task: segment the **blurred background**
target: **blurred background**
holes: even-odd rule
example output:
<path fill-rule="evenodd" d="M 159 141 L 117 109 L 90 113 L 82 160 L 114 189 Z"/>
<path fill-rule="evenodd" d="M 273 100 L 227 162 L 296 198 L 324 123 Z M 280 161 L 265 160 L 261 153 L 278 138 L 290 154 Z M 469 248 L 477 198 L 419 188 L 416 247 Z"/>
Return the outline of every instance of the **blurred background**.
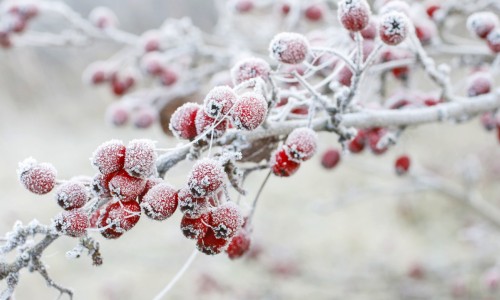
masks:
<path fill-rule="evenodd" d="M 414 161 L 412 172 L 425 168 L 461 184 L 463 167 L 470 161 L 481 163 L 480 188 L 486 200 L 499 206 L 500 151 L 496 136 L 483 130 L 477 119 L 467 123 L 428 125 L 406 131 L 398 145 L 380 157 L 367 153 L 343 157 L 339 166 L 332 170 L 322 169 L 319 155 L 303 165 L 298 173 L 288 179 L 272 177 L 265 188 L 255 216 L 252 246 L 249 256 L 233 262 L 223 255 L 213 257 L 199 255 L 184 276 L 169 294 L 170 299 L 329 299 L 499 299 L 500 276 L 496 266 L 500 245 L 499 229 L 453 199 L 431 192 L 416 191 L 409 179 L 396 176 L 392 162 L 398 155 L 409 154 Z M 88 87 L 82 83 L 81 74 L 90 62 L 109 57 L 119 49 L 116 44 L 101 42 L 82 48 L 17 48 L 0 51 L 0 233 L 8 232 L 16 220 L 26 223 L 35 218 L 46 224 L 60 211 L 51 194 L 43 196 L 32 195 L 18 184 L 16 173 L 17 163 L 30 155 L 42 162 L 52 162 L 58 170 L 58 178 L 65 179 L 78 175 L 91 175 L 95 173 L 88 158 L 99 144 L 114 137 L 126 141 L 136 138 L 148 138 L 158 141 L 158 148 L 175 146 L 176 141 L 165 135 L 157 125 L 145 131 L 128 127 L 116 129 L 104 120 L 106 107 L 115 100 L 108 89 Z M 143 218 L 134 229 L 117 240 L 106 240 L 93 233 L 100 242 L 104 263 L 101 267 L 92 267 L 89 257 L 67 260 L 64 254 L 76 245 L 76 240 L 65 238 L 58 239 L 45 253 L 44 259 L 53 278 L 59 283 L 74 290 L 76 299 L 151 299 L 168 283 L 194 249 L 194 243 L 184 238 L 178 227 L 180 215 L 160 223 Z M 117 13 L 123 29 L 136 33 L 160 26 L 165 18 L 189 16 L 204 30 L 209 31 L 216 21 L 212 1 L 150 0 L 90 1 L 64 1 L 84 16 L 96 5 L 107 6 Z M 57 291 L 47 288 L 41 276 L 23 271 L 15 299 L 52 299 L 57 297 Z M 177 186 L 183 185 L 192 162 L 183 162 L 169 172 L 165 179 Z M 249 204 L 266 174 L 253 174 L 248 181 L 249 196 L 246 200 Z M 339 147 L 335 135 L 321 134 L 320 153 L 328 147 Z M 55 21 L 41 26 L 58 26 Z"/>

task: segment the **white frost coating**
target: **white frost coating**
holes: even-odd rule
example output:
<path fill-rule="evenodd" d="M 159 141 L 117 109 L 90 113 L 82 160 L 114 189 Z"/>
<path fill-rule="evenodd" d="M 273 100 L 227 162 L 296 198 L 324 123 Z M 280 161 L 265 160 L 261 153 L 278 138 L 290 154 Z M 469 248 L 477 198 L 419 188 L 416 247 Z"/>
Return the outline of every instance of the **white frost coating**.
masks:
<path fill-rule="evenodd" d="M 488 45 L 493 52 L 498 53 L 500 52 L 500 30 L 499 28 L 495 28 L 487 35 L 486 39 L 488 43 Z"/>
<path fill-rule="evenodd" d="M 195 120 L 195 124 L 197 135 L 203 134 L 207 139 L 217 139 L 223 136 L 226 131 L 227 127 L 227 120 L 215 119 L 207 115 L 205 111 L 200 109 L 197 113 Z M 217 125 L 214 127 L 212 126 Z"/>
<path fill-rule="evenodd" d="M 216 238 L 221 238 L 228 239 L 234 236 L 236 232 L 240 229 L 243 224 L 243 217 L 240 208 L 233 202 L 227 202 L 214 209 L 211 213 L 210 225 L 211 225 L 214 232 Z"/>
<path fill-rule="evenodd" d="M 474 97 L 483 94 L 489 93 L 493 84 L 493 79 L 490 73 L 486 72 L 476 72 L 467 78 L 467 93 L 469 97 Z"/>
<path fill-rule="evenodd" d="M 202 197 L 211 195 L 219 189 L 223 185 L 225 177 L 224 174 L 225 174 L 223 169 L 219 162 L 214 159 L 207 158 L 197 161 L 194 165 L 188 178 L 188 186 L 192 194 L 197 197 Z"/>
<path fill-rule="evenodd" d="M 409 28 L 409 21 L 406 15 L 399 12 L 393 11 L 383 15 L 380 24 L 380 36 L 382 40 L 386 43 L 390 45 L 396 45 L 400 43 L 405 39 L 408 34 Z"/>
<path fill-rule="evenodd" d="M 198 111 L 201 107 L 200 105 L 196 103 L 188 102 L 179 107 L 172 115 L 170 121 L 169 128 L 172 132 L 177 138 L 187 139 L 191 139 L 195 138 L 197 134 L 195 124 L 195 118 Z"/>
<path fill-rule="evenodd" d="M 157 142 L 147 139 L 137 139 L 129 142 L 126 149 L 125 156 L 125 160 L 124 169 L 132 176 L 141 178 L 145 178 L 150 176 L 154 174 L 155 168 L 155 164 L 157 156 L 155 149 L 155 143 Z"/>
<path fill-rule="evenodd" d="M 263 122 L 267 114 L 267 102 L 263 96 L 257 93 L 252 92 L 248 92 L 240 96 L 239 100 L 235 104 L 231 116 L 231 120 L 233 124 L 237 129 L 244 130 L 253 130 L 260 126 Z"/>
<path fill-rule="evenodd" d="M 359 31 L 365 28 L 369 23 L 371 12 L 370 8 L 366 0 L 342 0 L 338 2 L 338 18 L 340 22 L 347 30 L 354 31 Z"/>
<path fill-rule="evenodd" d="M 260 77 L 265 80 L 267 80 L 271 71 L 271 67 L 265 60 L 258 58 L 254 57 L 250 57 L 242 60 L 236 63 L 231 70 L 231 76 L 234 84 L 239 84 L 243 82 L 253 78 Z"/>
<path fill-rule="evenodd" d="M 37 161 L 31 157 L 29 157 L 23 161 L 18 164 L 17 174 L 18 174 L 20 182 L 25 188 L 32 192 L 36 194 L 45 194 L 51 191 L 55 187 L 56 181 L 57 172 L 53 165 L 48 163 L 37 163 Z"/>
<path fill-rule="evenodd" d="M 295 161 L 298 162 L 304 161 L 309 159 L 316 153 L 318 140 L 318 136 L 316 132 L 310 128 L 302 127 L 303 128 L 298 128 L 292 131 L 288 137 L 285 143 L 284 148 L 290 158 Z"/>
<path fill-rule="evenodd" d="M 119 24 L 118 19 L 114 12 L 110 9 L 106 7 L 96 7 L 90 12 L 89 17 L 90 22 L 95 26 L 100 28 L 117 27 Z"/>
<path fill-rule="evenodd" d="M 92 164 L 100 173 L 105 174 L 109 174 L 120 170 L 123 168 L 125 152 L 126 149 L 125 146 L 121 140 L 112 139 L 102 144 L 94 151 L 90 160 Z"/>
<path fill-rule="evenodd" d="M 410 15 L 411 8 L 410 7 L 406 2 L 398 0 L 396 0 L 387 3 L 383 5 L 379 11 L 379 14 L 382 15 L 390 12 L 393 11 L 402 13 L 408 16 Z"/>
<path fill-rule="evenodd" d="M 206 96 L 204 100 L 204 110 L 207 115 L 213 118 L 220 118 L 226 115 L 236 101 L 237 97 L 236 93 L 232 89 L 230 86 L 225 85 L 223 86 L 217 86 L 210 90 Z"/>
<path fill-rule="evenodd" d="M 287 64 L 298 64 L 304 61 L 307 56 L 309 52 L 309 43 L 307 39 L 302 35 L 297 33 L 289 32 L 283 32 L 278 34 L 274 37 L 270 43 L 269 49 L 270 57 L 275 60 Z"/>
<path fill-rule="evenodd" d="M 487 36 L 493 29 L 499 25 L 499 21 L 497 16 L 491 12 L 477 12 L 472 14 L 468 17 L 466 25 L 468 30 L 473 34 L 479 37 L 483 38 Z"/>
<path fill-rule="evenodd" d="M 169 218 L 175 211 L 177 207 L 178 202 L 177 197 L 177 193 L 175 188 L 169 184 L 162 182 L 152 187 L 145 195 L 140 205 L 144 211 L 146 215 L 152 219 L 160 221 Z"/>
<path fill-rule="evenodd" d="M 68 210 L 83 207 L 87 201 L 89 197 L 89 193 L 87 188 L 81 183 L 77 181 L 68 181 L 61 185 L 57 190 L 55 194 L 55 198 L 58 203 L 63 209 Z"/>

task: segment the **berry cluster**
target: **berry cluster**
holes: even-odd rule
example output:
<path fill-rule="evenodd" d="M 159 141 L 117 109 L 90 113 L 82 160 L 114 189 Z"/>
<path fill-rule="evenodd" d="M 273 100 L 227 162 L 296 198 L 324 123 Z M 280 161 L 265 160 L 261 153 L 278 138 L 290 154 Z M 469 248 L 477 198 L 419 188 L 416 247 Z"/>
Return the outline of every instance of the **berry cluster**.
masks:
<path fill-rule="evenodd" d="M 3 18 L 0 22 L 0 47 L 5 48 L 9 48 L 13 45 L 11 39 L 12 35 L 19 34 L 23 33 L 26 29 L 30 21 L 38 15 L 39 11 L 39 7 L 36 2 L 28 1 L 16 3 L 14 1 L 2 8 L 7 12 L 6 18 Z"/>
<path fill-rule="evenodd" d="M 467 20 L 467 27 L 472 34 L 480 38 L 485 40 L 488 46 L 493 53 L 500 53 L 500 29 L 498 16 L 492 12 L 477 12 L 470 15 Z"/>

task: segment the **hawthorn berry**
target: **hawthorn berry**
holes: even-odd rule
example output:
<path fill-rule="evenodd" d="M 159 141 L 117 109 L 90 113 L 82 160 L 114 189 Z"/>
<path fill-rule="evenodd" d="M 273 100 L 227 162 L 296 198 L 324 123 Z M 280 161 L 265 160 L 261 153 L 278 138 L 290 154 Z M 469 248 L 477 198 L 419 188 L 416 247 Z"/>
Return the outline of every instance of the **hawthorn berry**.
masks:
<path fill-rule="evenodd" d="M 209 196 L 215 193 L 224 183 L 225 178 L 225 174 L 223 169 L 219 162 L 214 159 L 206 158 L 197 161 L 193 167 L 189 175 L 188 180 L 188 187 L 193 196 L 198 197 L 202 197 Z"/>
<path fill-rule="evenodd" d="M 183 234 L 186 238 L 191 239 L 198 239 L 204 237 L 208 230 L 208 224 L 210 217 L 208 213 L 206 213 L 197 218 L 189 218 L 188 216 L 184 215 L 181 221 L 180 227 Z"/>
<path fill-rule="evenodd" d="M 58 204 L 65 210 L 71 210 L 83 207 L 87 202 L 89 195 L 87 188 L 81 183 L 77 181 L 69 181 L 64 183 L 58 187 L 55 194 L 55 198 Z"/>
<path fill-rule="evenodd" d="M 213 88 L 209 91 L 204 100 L 204 110 L 206 114 L 211 117 L 219 119 L 228 115 L 229 111 L 237 100 L 237 96 L 231 87 L 226 85 L 222 86 L 217 86 Z"/>
<path fill-rule="evenodd" d="M 93 195 L 94 195 L 100 198 L 104 198 L 111 197 L 111 196 L 109 188 L 109 183 L 110 181 L 116 173 L 113 173 L 105 175 L 98 173 L 93 178 L 91 184 L 92 189 L 91 190 Z"/>
<path fill-rule="evenodd" d="M 164 60 L 162 54 L 161 54 L 157 52 L 152 52 L 144 55 L 140 61 L 141 69 L 147 73 L 153 76 L 160 76 L 164 69 Z"/>
<path fill-rule="evenodd" d="M 138 197 L 139 204 L 141 202 L 144 196 L 151 188 L 160 183 L 164 182 L 165 181 L 161 178 L 155 177 L 151 177 L 146 179 L 146 183 L 144 189 L 140 195 Z"/>
<path fill-rule="evenodd" d="M 113 103 L 112 105 L 108 106 L 106 113 L 106 119 L 113 125 L 118 126 L 122 126 L 126 124 L 128 122 L 129 118 L 129 112 L 128 108 L 124 105 L 120 103 Z"/>
<path fill-rule="evenodd" d="M 139 129 L 145 129 L 151 127 L 157 119 L 158 112 L 154 108 L 147 106 L 146 106 L 139 108 L 132 116 L 132 122 L 135 127 Z"/>
<path fill-rule="evenodd" d="M 130 73 L 118 74 L 120 73 L 114 73 L 111 77 L 111 84 L 112 92 L 117 96 L 121 96 L 128 92 L 134 85 L 136 81 L 136 78 L 134 74 Z"/>
<path fill-rule="evenodd" d="M 198 239 L 196 246 L 197 249 L 201 252 L 208 255 L 215 255 L 221 253 L 225 248 L 228 243 L 228 240 L 223 238 L 217 238 L 213 230 L 208 228 L 204 236 Z"/>
<path fill-rule="evenodd" d="M 111 239 L 115 239 L 121 236 L 122 234 L 131 229 L 136 225 L 140 218 L 141 211 L 140 206 L 136 201 L 125 202 L 117 201 L 108 203 L 101 211 L 98 221 L 98 227 L 101 231 L 101 235 L 106 238 Z"/>
<path fill-rule="evenodd" d="M 486 112 L 482 114 L 480 118 L 481 123 L 485 129 L 485 130 L 490 131 L 496 128 L 497 126 L 497 122 L 495 116 L 496 115 L 492 112 Z"/>
<path fill-rule="evenodd" d="M 134 201 L 140 195 L 144 189 L 146 184 L 146 180 L 129 175 L 125 170 L 121 170 L 114 175 L 109 182 L 109 189 L 112 196 L 117 200 L 124 202 Z"/>
<path fill-rule="evenodd" d="M 178 201 L 179 207 L 182 213 L 188 218 L 198 218 L 209 210 L 210 206 L 209 200 L 205 197 L 197 197 L 193 196 L 188 188 L 181 188 L 178 193 Z"/>
<path fill-rule="evenodd" d="M 197 135 L 195 120 L 198 110 L 200 110 L 200 105 L 194 103 L 188 102 L 179 107 L 172 115 L 170 121 L 169 128 L 173 133 L 176 137 L 189 140 L 194 139 Z"/>
<path fill-rule="evenodd" d="M 372 128 L 371 130 L 367 131 L 367 141 L 370 148 L 374 154 L 379 155 L 384 153 L 388 150 L 387 146 L 381 148 L 379 145 L 380 139 L 386 134 L 386 130 L 382 128 Z"/>
<path fill-rule="evenodd" d="M 54 222 L 55 229 L 59 232 L 66 235 L 73 237 L 80 237 L 85 235 L 86 231 L 90 226 L 89 219 L 85 211 L 78 209 L 74 209 L 76 210 L 64 211 L 55 217 Z"/>
<path fill-rule="evenodd" d="M 288 177 L 294 174 L 300 167 L 300 163 L 293 160 L 289 157 L 285 149 L 280 147 L 271 155 L 270 164 L 272 172 L 277 176 L 284 177 Z"/>
<path fill-rule="evenodd" d="M 242 130 L 246 130 L 250 131 L 255 129 L 260 126 L 263 122 L 267 114 L 268 110 L 268 105 L 266 99 L 260 94 L 253 92 L 247 92 L 239 97 L 237 101 L 234 105 L 230 117 L 233 124 L 235 128 Z"/>
<path fill-rule="evenodd" d="M 240 230 L 243 224 L 243 217 L 240 208 L 233 202 L 225 202 L 212 210 L 210 213 L 211 217 L 209 221 L 210 226 L 213 231 L 216 238 L 230 239 Z"/>
<path fill-rule="evenodd" d="M 101 29 L 105 29 L 113 27 L 117 27 L 118 23 L 118 19 L 114 13 L 113 11 L 106 7 L 96 7 L 90 12 L 89 17 L 90 22 L 95 26 Z"/>
<path fill-rule="evenodd" d="M 253 0 L 235 0 L 234 7 L 235 11 L 239 13 L 247 13 L 251 11 L 254 7 L 254 3 Z"/>
<path fill-rule="evenodd" d="M 250 79 L 260 77 L 264 80 L 268 80 L 271 70 L 271 66 L 264 60 L 259 58 L 252 57 L 241 60 L 232 67 L 231 71 L 231 75 L 234 85 L 239 84 Z"/>
<path fill-rule="evenodd" d="M 407 173 L 410 167 L 411 161 L 408 155 L 402 155 L 398 157 L 395 162 L 395 168 L 397 175 L 403 175 Z"/>
<path fill-rule="evenodd" d="M 350 87 L 353 74 L 352 70 L 346 65 L 344 64 L 338 72 L 336 78 L 337 81 L 344 86 Z"/>
<path fill-rule="evenodd" d="M 227 252 L 229 258 L 233 260 L 241 257 L 248 252 L 251 243 L 250 234 L 247 230 L 243 229 L 241 229 L 231 240 L 228 246 L 227 245 L 226 254 Z"/>
<path fill-rule="evenodd" d="M 491 51 L 495 53 L 500 53 L 500 28 L 496 27 L 498 28 L 493 29 L 487 36 L 486 38 L 487 44 Z"/>
<path fill-rule="evenodd" d="M 435 13 L 441 9 L 441 6 L 437 4 L 434 3 L 429 5 L 426 8 L 426 13 L 432 20 L 434 17 Z"/>
<path fill-rule="evenodd" d="M 227 128 L 227 120 L 223 119 L 215 119 L 207 115 L 204 110 L 200 109 L 197 113 L 195 120 L 195 125 L 198 136 L 202 135 L 209 140 L 211 139 L 215 139 L 219 138 L 223 136 Z"/>
<path fill-rule="evenodd" d="M 499 25 L 499 20 L 497 15 L 491 12 L 477 12 L 470 15 L 467 19 L 467 29 L 473 34 L 478 37 L 483 39 L 487 37 L 492 30 Z"/>
<path fill-rule="evenodd" d="M 365 147 L 366 141 L 366 132 L 363 130 L 358 130 L 358 132 L 356 136 L 349 142 L 348 147 L 348 148 L 351 153 L 359 153 L 363 151 Z"/>
<path fill-rule="evenodd" d="M 172 68 L 164 67 L 159 76 L 161 84 L 165 86 L 171 86 L 175 84 L 178 80 L 179 76 L 178 72 Z"/>
<path fill-rule="evenodd" d="M 34 159 L 30 157 L 19 163 L 17 171 L 18 176 L 21 183 L 26 189 L 33 193 L 42 195 L 50 192 L 54 188 L 56 184 L 56 180 L 57 172 L 53 165 L 48 163 L 39 163 Z"/>
<path fill-rule="evenodd" d="M 316 132 L 310 128 L 304 127 L 295 129 L 289 134 L 283 147 L 290 158 L 298 162 L 305 161 L 311 158 L 315 154 L 317 147 L 318 137 Z"/>
<path fill-rule="evenodd" d="M 312 4 L 308 6 L 307 6 L 304 11 L 304 15 L 306 19 L 312 22 L 316 22 L 321 20 L 323 17 L 325 9 L 325 7 L 321 5 L 317 4 Z"/>
<path fill-rule="evenodd" d="M 155 166 L 157 155 L 155 149 L 154 142 L 148 139 L 137 139 L 129 142 L 126 148 L 125 157 L 124 170 L 132 176 L 142 178 L 146 178 L 152 175 L 155 171 Z"/>
<path fill-rule="evenodd" d="M 144 52 L 148 52 L 159 51 L 161 47 L 161 32 L 157 30 L 149 30 L 145 32 L 140 36 L 140 42 L 142 49 L 143 47 Z"/>
<path fill-rule="evenodd" d="M 331 148 L 326 151 L 323 154 L 321 161 L 322 166 L 326 169 L 333 169 L 339 162 L 341 157 L 340 155 L 340 151 L 334 148 Z"/>
<path fill-rule="evenodd" d="M 375 18 L 371 17 L 368 24 L 365 28 L 360 31 L 361 35 L 362 36 L 364 40 L 373 40 L 377 37 L 378 31 L 377 33 L 378 24 L 377 20 Z M 350 36 L 354 39 L 354 33 L 352 32 L 350 32 Z"/>
<path fill-rule="evenodd" d="M 485 94 L 490 93 L 493 82 L 492 83 L 493 79 L 490 73 L 486 72 L 476 72 L 469 77 L 466 84 L 467 94 L 469 97 L 473 97 Z"/>
<path fill-rule="evenodd" d="M 86 83 L 96 85 L 101 84 L 105 82 L 110 80 L 111 78 L 110 66 L 107 63 L 98 61 L 100 62 L 95 62 L 89 65 L 85 70 L 82 76 L 83 82 Z"/>
<path fill-rule="evenodd" d="M 283 32 L 276 35 L 272 40 L 269 47 L 270 57 L 274 59 L 279 62 L 286 64 L 298 64 L 303 62 L 306 58 L 309 52 L 309 43 L 307 39 L 302 35 L 297 33 L 287 32 Z"/>
<path fill-rule="evenodd" d="M 151 219 L 161 221 L 166 219 L 173 215 L 173 214 L 177 208 L 178 202 L 177 192 L 174 187 L 166 183 L 162 182 L 153 186 L 144 196 L 140 205 L 146 215 Z"/>
<path fill-rule="evenodd" d="M 342 0 L 338 2 L 338 17 L 340 22 L 345 29 L 355 32 L 363 30 L 364 28 L 368 26 L 371 14 L 370 8 L 366 0 Z"/>
<path fill-rule="evenodd" d="M 123 169 L 125 160 L 125 154 L 126 148 L 122 141 L 113 139 L 102 144 L 93 152 L 91 160 L 93 166 L 95 166 L 101 174 L 108 174 L 116 172 Z"/>
<path fill-rule="evenodd" d="M 397 45 L 404 41 L 408 35 L 409 27 L 409 22 L 408 17 L 404 14 L 396 11 L 392 11 L 382 16 L 379 26 L 379 34 L 382 41 L 387 44 L 392 46 Z"/>

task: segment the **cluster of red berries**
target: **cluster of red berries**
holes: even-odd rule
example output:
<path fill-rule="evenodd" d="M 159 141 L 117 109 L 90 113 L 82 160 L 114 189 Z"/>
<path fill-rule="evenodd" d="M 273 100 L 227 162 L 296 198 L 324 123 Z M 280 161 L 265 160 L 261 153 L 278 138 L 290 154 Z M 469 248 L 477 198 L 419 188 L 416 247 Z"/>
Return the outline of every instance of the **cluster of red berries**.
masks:
<path fill-rule="evenodd" d="M 39 12 L 39 8 L 37 3 L 29 1 L 16 3 L 16 2 L 9 3 L 5 8 L 6 14 L 2 19 L 0 23 L 0 47 L 7 48 L 12 46 L 11 36 L 14 34 L 19 34 L 23 32 L 26 28 L 28 24 L 33 18 L 37 16 Z"/>
<path fill-rule="evenodd" d="M 282 14 L 285 16 L 289 15 L 292 9 L 300 9 L 300 15 L 304 17 L 307 21 L 312 22 L 317 22 L 322 21 L 327 11 L 327 7 L 322 3 L 308 3 L 304 5 L 299 6 L 297 2 L 293 5 L 287 2 L 284 3 L 280 4 L 281 5 L 280 9 Z"/>
<path fill-rule="evenodd" d="M 493 82 L 493 77 L 491 73 L 486 71 L 476 71 L 467 78 L 466 87 L 467 97 L 474 97 L 490 93 L 492 88 Z"/>
<path fill-rule="evenodd" d="M 316 152 L 317 148 L 318 138 L 317 134 L 314 130 L 304 127 L 295 129 L 289 134 L 284 144 L 281 146 L 271 155 L 270 164 L 272 172 L 277 176 L 284 177 L 288 177 L 294 174 L 299 169 L 301 162 L 309 160 Z"/>
<path fill-rule="evenodd" d="M 373 154 L 379 155 L 384 153 L 388 150 L 387 146 L 380 147 L 379 143 L 381 139 L 387 132 L 387 130 L 383 128 L 375 127 L 377 128 L 364 129 L 360 129 L 357 134 L 348 144 L 348 150 L 352 153 L 358 153 L 362 152 L 367 145 L 371 150 Z"/>
<path fill-rule="evenodd" d="M 496 53 L 500 53 L 500 29 L 498 16 L 492 12 L 477 12 L 470 15 L 467 20 L 467 27 L 472 34 L 480 38 L 485 40 L 488 46 L 492 52 Z"/>

